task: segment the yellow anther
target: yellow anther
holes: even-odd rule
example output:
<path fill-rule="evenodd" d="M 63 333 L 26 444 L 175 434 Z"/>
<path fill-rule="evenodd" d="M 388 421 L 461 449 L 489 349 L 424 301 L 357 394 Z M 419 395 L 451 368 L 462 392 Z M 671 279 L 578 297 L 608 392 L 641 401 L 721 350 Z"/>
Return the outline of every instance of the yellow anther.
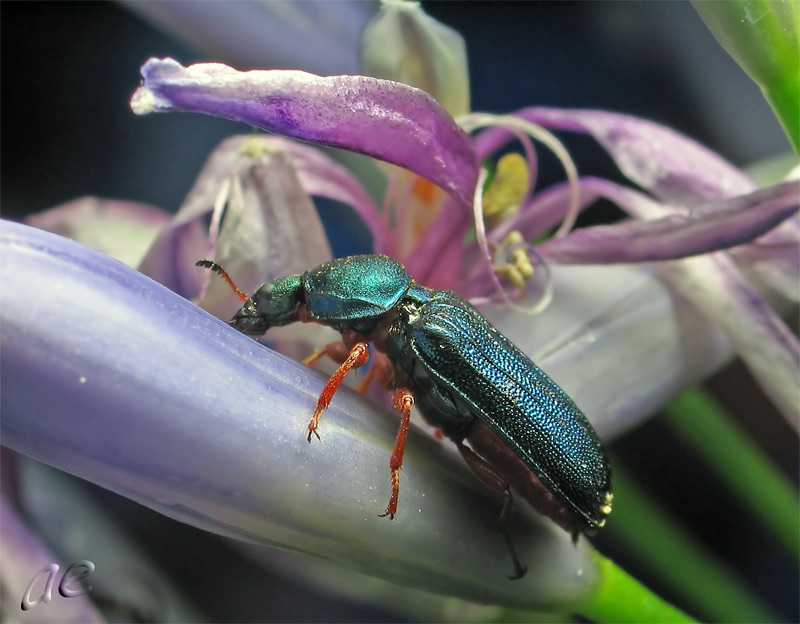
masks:
<path fill-rule="evenodd" d="M 270 145 L 268 139 L 262 135 L 255 135 L 248 138 L 240 144 L 237 151 L 239 155 L 249 157 L 254 160 L 262 155 L 272 153 L 276 151 L 273 146 Z"/>
<path fill-rule="evenodd" d="M 511 153 L 504 156 L 498 161 L 495 176 L 483 196 L 483 209 L 490 226 L 509 218 L 517 212 L 528 190 L 529 182 L 529 165 L 523 156 L 517 153 Z"/>
<path fill-rule="evenodd" d="M 518 270 L 514 265 L 504 265 L 499 269 L 497 270 L 498 274 L 509 280 L 516 289 L 521 290 L 524 286 L 526 282 Z"/>
<path fill-rule="evenodd" d="M 532 279 L 534 272 L 534 268 L 530 261 L 529 257 L 524 249 L 518 248 L 513 252 L 512 256 L 513 266 L 515 266 L 522 277 L 527 280 Z"/>
<path fill-rule="evenodd" d="M 499 245 L 494 246 L 493 251 L 494 263 L 494 269 L 497 274 L 509 280 L 516 289 L 521 290 L 525 287 L 526 282 L 532 279 L 535 271 L 527 251 L 527 244 L 519 231 L 515 230 L 510 232 Z"/>

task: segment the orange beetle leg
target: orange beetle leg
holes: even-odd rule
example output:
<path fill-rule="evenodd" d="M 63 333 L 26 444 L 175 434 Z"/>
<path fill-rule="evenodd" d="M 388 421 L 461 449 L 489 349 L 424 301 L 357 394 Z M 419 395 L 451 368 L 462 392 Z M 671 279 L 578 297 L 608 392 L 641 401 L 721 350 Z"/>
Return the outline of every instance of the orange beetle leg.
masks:
<path fill-rule="evenodd" d="M 330 378 L 324 387 L 318 399 L 314 413 L 308 426 L 308 442 L 311 442 L 312 435 L 316 436 L 319 440 L 319 435 L 317 431 L 319 420 L 323 411 L 329 406 L 330 402 L 338 387 L 351 368 L 361 366 L 367 362 L 369 358 L 369 351 L 368 344 L 364 342 L 360 342 L 353 345 L 347 357 L 340 365 Z M 327 347 L 322 350 L 324 355 Z"/>
<path fill-rule="evenodd" d="M 393 396 L 393 407 L 397 410 L 402 412 L 401 420 L 390 461 L 391 479 L 391 495 L 385 513 L 380 515 L 381 517 L 388 516 L 393 519 L 397 511 L 399 491 L 399 471 L 402 466 L 404 450 L 410 423 L 410 415 L 414 402 L 413 396 L 409 390 L 404 388 L 397 388 Z"/>

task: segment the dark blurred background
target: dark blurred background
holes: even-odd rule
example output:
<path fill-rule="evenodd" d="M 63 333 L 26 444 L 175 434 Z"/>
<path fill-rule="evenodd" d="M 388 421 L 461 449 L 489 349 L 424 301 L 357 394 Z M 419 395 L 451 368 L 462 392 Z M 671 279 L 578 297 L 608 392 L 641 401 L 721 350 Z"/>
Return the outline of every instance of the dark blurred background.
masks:
<path fill-rule="evenodd" d="M 3 218 L 17 219 L 86 194 L 148 203 L 175 212 L 208 154 L 222 138 L 249 130 L 235 123 L 194 115 L 133 116 L 127 102 L 139 82 L 139 67 L 149 56 L 173 57 L 184 64 L 219 59 L 169 36 L 120 4 L 101 2 L 3 2 L 0 11 L 2 54 L 2 140 L 0 150 Z M 757 88 L 717 44 L 687 2 L 425 2 L 426 11 L 465 36 L 469 52 L 473 109 L 504 113 L 529 105 L 598 108 L 647 117 L 694 137 L 740 166 L 788 150 L 788 143 Z M 404 616 L 351 604 L 330 595 L 307 601 L 308 588 L 265 576 L 258 592 L 250 591 L 253 579 L 264 574 L 258 566 L 238 556 L 223 539 L 186 527 L 108 493 L 96 493 L 115 517 L 143 542 L 143 549 L 169 569 L 211 621 L 401 621 Z M 737 573 L 769 599 L 787 621 L 799 621 L 796 562 L 785 561 L 785 554 L 759 531 L 690 452 L 675 458 L 675 449 L 683 448 L 656 418 L 613 444 L 612 453 L 624 457 L 625 465 Z M 710 384 L 757 442 L 794 481 L 798 472 L 797 438 L 738 364 L 715 377 Z M 570 139 L 581 172 L 614 177 L 612 162 L 588 141 Z M 636 563 L 601 540 L 598 545 L 637 575 Z M 639 577 L 672 599 L 670 591 L 642 572 Z M 223 585 L 239 587 L 239 592 L 210 591 Z M 329 74 L 353 71 L 351 67 L 330 67 Z"/>

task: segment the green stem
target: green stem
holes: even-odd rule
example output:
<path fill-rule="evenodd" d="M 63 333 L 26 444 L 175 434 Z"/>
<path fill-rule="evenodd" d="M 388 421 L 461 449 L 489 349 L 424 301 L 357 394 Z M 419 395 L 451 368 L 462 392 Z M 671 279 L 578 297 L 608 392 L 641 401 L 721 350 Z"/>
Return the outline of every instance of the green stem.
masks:
<path fill-rule="evenodd" d="M 696 621 L 652 592 L 611 561 L 596 553 L 595 560 L 601 575 L 601 585 L 590 599 L 575 610 L 582 616 L 597 622 L 664 623 L 680 623 Z"/>
<path fill-rule="evenodd" d="M 797 562 L 800 557 L 800 500 L 794 486 L 731 420 L 722 406 L 702 389 L 693 389 L 686 392 L 665 409 L 669 424 L 699 456 L 704 457 L 709 467 L 713 469 L 728 487 L 776 536 Z"/>
<path fill-rule="evenodd" d="M 722 622 L 773 622 L 781 619 L 765 606 L 738 577 L 732 573 L 711 554 L 704 545 L 691 537 L 636 485 L 616 462 L 614 473 L 614 512 L 608 523 L 607 533 L 660 577 L 662 583 L 683 598 L 688 605 L 704 619 Z"/>

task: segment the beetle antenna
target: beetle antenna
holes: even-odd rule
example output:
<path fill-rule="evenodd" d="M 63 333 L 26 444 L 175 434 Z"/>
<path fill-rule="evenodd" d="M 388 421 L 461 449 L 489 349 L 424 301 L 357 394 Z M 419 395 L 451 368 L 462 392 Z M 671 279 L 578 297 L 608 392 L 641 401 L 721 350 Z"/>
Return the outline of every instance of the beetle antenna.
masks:
<path fill-rule="evenodd" d="M 239 289 L 234 283 L 227 272 L 218 263 L 208 260 L 199 260 L 194 264 L 197 266 L 209 269 L 221 276 L 242 301 L 247 301 L 248 295 Z"/>

